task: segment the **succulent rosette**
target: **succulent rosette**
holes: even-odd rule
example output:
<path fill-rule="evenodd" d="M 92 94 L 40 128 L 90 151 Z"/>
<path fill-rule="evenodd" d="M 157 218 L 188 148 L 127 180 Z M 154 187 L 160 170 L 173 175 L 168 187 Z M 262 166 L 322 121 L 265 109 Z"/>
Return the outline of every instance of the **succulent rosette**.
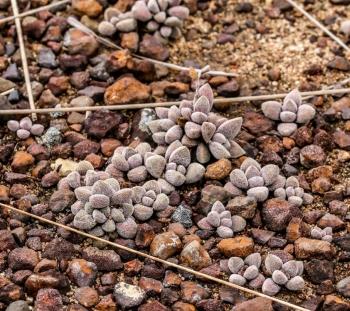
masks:
<path fill-rule="evenodd" d="M 186 147 L 190 150 L 195 150 L 195 159 L 200 163 L 204 164 L 210 161 L 211 158 L 217 159 L 232 158 L 237 158 L 245 153 L 243 149 L 233 140 L 240 131 L 242 123 L 242 117 L 228 119 L 212 112 L 213 104 L 213 92 L 208 83 L 199 88 L 194 101 L 182 101 L 179 107 L 175 105 L 169 108 L 160 107 L 156 109 L 156 113 L 159 119 L 148 122 L 148 126 L 151 131 L 154 142 L 161 146 L 168 146 L 165 157 L 170 156 L 171 152 L 177 148 Z"/>
<path fill-rule="evenodd" d="M 298 207 L 302 206 L 304 204 L 311 204 L 313 200 L 313 196 L 311 194 L 304 192 L 304 189 L 300 187 L 298 179 L 295 176 L 287 177 L 284 187 L 278 188 L 274 191 L 274 195 L 275 197 L 287 200 L 290 204 L 295 206 Z"/>
<path fill-rule="evenodd" d="M 33 124 L 32 120 L 28 117 L 23 117 L 20 121 L 14 120 L 10 120 L 7 122 L 7 126 L 10 131 L 15 132 L 18 138 L 21 139 L 25 139 L 29 137 L 30 135 L 39 136 L 43 134 L 44 130 L 44 126 L 40 124 Z"/>
<path fill-rule="evenodd" d="M 282 175 L 280 175 L 280 170 L 278 166 L 273 164 L 269 164 L 262 167 L 257 161 L 251 158 L 246 158 L 242 163 L 239 169 L 234 169 L 230 174 L 230 181 L 225 184 L 224 188 L 235 196 L 247 194 L 247 196 L 252 197 L 258 202 L 264 202 L 268 198 L 270 191 L 285 187 L 286 178 Z"/>
<path fill-rule="evenodd" d="M 297 129 L 299 124 L 306 124 L 314 118 L 316 114 L 316 110 L 309 104 L 302 102 L 302 98 L 298 90 L 293 90 L 284 98 L 283 103 L 276 101 L 267 101 L 262 104 L 262 110 L 265 116 L 274 121 L 279 121 L 277 128 L 277 130 L 281 136 L 289 136 L 293 134 Z"/>
<path fill-rule="evenodd" d="M 185 6 L 181 4 L 182 0 L 139 0 L 135 2 L 130 11 L 123 13 L 115 8 L 108 8 L 104 14 L 104 20 L 99 24 L 98 29 L 101 34 L 107 36 L 111 36 L 118 31 L 121 32 L 131 32 L 136 30 L 138 26 L 138 23 L 145 23 L 145 31 L 152 33 L 164 42 L 171 38 L 177 38 L 181 36 L 183 23 L 189 16 L 189 9 Z"/>
<path fill-rule="evenodd" d="M 215 229 L 218 236 L 222 238 L 228 238 L 233 237 L 234 233 L 240 232 L 245 229 L 246 225 L 246 220 L 242 217 L 238 215 L 234 215 L 232 216 L 230 211 L 226 210 L 225 206 L 219 201 L 216 201 L 212 206 L 210 211 L 207 216 L 201 219 L 198 223 L 199 228 L 206 230 L 211 230 Z"/>

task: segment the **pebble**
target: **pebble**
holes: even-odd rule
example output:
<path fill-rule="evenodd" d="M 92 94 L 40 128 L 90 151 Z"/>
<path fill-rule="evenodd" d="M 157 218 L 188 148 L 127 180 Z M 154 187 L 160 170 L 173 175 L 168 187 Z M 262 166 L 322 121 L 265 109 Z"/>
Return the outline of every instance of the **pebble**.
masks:
<path fill-rule="evenodd" d="M 172 220 L 181 224 L 186 228 L 187 228 L 191 227 L 193 223 L 192 220 L 192 213 L 190 209 L 183 206 L 184 205 L 179 205 L 175 210 L 173 214 L 172 215 Z"/>
<path fill-rule="evenodd" d="M 85 14 L 90 17 L 96 17 L 101 13 L 102 13 L 103 8 L 100 3 L 96 0 L 73 0 L 72 3 L 72 7 L 78 12 L 83 15 Z"/>
<path fill-rule="evenodd" d="M 96 278 L 97 272 L 97 267 L 93 262 L 89 262 L 83 259 L 73 259 L 70 263 L 68 269 L 68 274 L 71 280 L 77 285 L 81 287 L 94 285 L 93 284 Z"/>
<path fill-rule="evenodd" d="M 180 262 L 196 270 L 199 270 L 208 266 L 212 263 L 211 259 L 208 253 L 204 248 L 198 241 L 194 240 L 186 245 L 183 249 L 180 255 Z"/>
<path fill-rule="evenodd" d="M 20 300 L 10 303 L 6 309 L 6 311 L 30 311 L 29 306 L 26 301 Z"/>
<path fill-rule="evenodd" d="M 232 238 L 224 239 L 219 242 L 217 246 L 220 252 L 227 256 L 231 257 L 232 256 L 245 257 L 252 253 L 254 247 L 254 243 L 252 239 L 245 236 L 240 236 Z"/>
<path fill-rule="evenodd" d="M 162 259 L 166 259 L 170 257 L 176 253 L 177 252 L 181 250 L 182 246 L 181 240 L 179 238 L 176 234 L 170 231 L 168 232 L 162 233 L 157 235 L 153 240 L 150 246 L 150 250 L 151 254 Z"/>
<path fill-rule="evenodd" d="M 145 299 L 146 295 L 145 291 L 138 286 L 128 284 L 124 282 L 120 282 L 115 285 L 114 290 L 114 296 L 118 304 L 119 305 L 123 308 L 130 308 L 139 306 L 142 302 Z"/>
<path fill-rule="evenodd" d="M 339 281 L 336 285 L 337 291 L 343 295 L 345 297 L 350 297 L 350 277 L 347 277 Z"/>
<path fill-rule="evenodd" d="M 40 289 L 37 294 L 35 301 L 35 310 L 38 311 L 61 311 L 63 308 L 63 304 L 62 297 L 58 290 L 50 288 L 46 288 L 48 289 Z"/>
<path fill-rule="evenodd" d="M 334 250 L 332 246 L 329 242 L 321 240 L 317 240 L 305 238 L 302 237 L 295 241 L 294 245 L 295 247 L 295 252 L 296 258 L 301 259 L 306 259 L 314 257 L 322 257 L 326 259 L 329 259 L 333 258 L 334 252 Z"/>
<path fill-rule="evenodd" d="M 75 292 L 75 297 L 79 303 L 85 307 L 89 308 L 92 307 L 97 304 L 99 300 L 99 296 L 96 290 L 92 288 L 88 287 L 79 287 Z"/>
<path fill-rule="evenodd" d="M 150 94 L 150 87 L 144 84 L 132 77 L 125 77 L 118 80 L 113 84 L 107 88 L 104 97 L 105 103 L 108 105 L 114 105 L 125 104 L 140 101 L 145 101 L 149 98 Z"/>

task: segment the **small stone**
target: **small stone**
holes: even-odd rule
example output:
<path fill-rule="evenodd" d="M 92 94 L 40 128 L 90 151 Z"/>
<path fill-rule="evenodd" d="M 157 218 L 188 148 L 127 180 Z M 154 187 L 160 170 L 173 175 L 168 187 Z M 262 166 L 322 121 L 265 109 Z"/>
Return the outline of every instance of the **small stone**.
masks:
<path fill-rule="evenodd" d="M 229 160 L 225 159 L 221 159 L 207 166 L 206 172 L 205 173 L 205 177 L 209 179 L 220 180 L 224 179 L 225 178 L 230 174 L 232 167 L 231 163 Z"/>
<path fill-rule="evenodd" d="M 124 308 L 130 308 L 139 306 L 145 298 L 146 294 L 143 289 L 142 289 L 138 286 L 131 285 L 123 282 L 120 282 L 115 285 L 114 290 L 114 295 L 116 300 L 118 304 L 119 305 Z"/>
<path fill-rule="evenodd" d="M 346 277 L 338 282 L 336 286 L 338 292 L 342 294 L 345 297 L 350 297 L 350 277 Z"/>
<path fill-rule="evenodd" d="M 44 289 L 40 289 L 37 294 L 35 301 L 35 310 L 38 311 L 59 311 L 63 309 L 63 304 L 61 295 L 58 290 L 50 288 L 46 288 Z"/>
<path fill-rule="evenodd" d="M 90 17 L 96 17 L 102 12 L 103 8 L 99 2 L 95 0 L 73 0 L 72 3 L 72 7 L 77 11 L 82 14 L 85 14 Z"/>
<path fill-rule="evenodd" d="M 99 296 L 96 290 L 92 288 L 88 287 L 81 287 L 77 289 L 75 293 L 75 297 L 80 304 L 87 308 L 92 307 L 97 304 L 97 303 L 99 300 Z"/>
<path fill-rule="evenodd" d="M 194 269 L 199 270 L 206 267 L 210 265 L 212 261 L 208 253 L 204 248 L 198 241 L 194 240 L 186 245 L 183 249 L 180 255 L 180 261 L 184 264 Z"/>
<path fill-rule="evenodd" d="M 316 240 L 305 238 L 299 238 L 295 243 L 295 254 L 297 258 L 304 259 L 315 257 L 323 257 L 327 259 L 329 259 L 333 258 L 334 250 L 329 242 L 320 240 Z"/>
<path fill-rule="evenodd" d="M 68 269 L 68 274 L 70 279 L 76 284 L 80 287 L 93 285 L 97 275 L 97 267 L 94 263 L 86 261 L 87 260 L 81 259 L 73 259 L 70 263 Z"/>
<path fill-rule="evenodd" d="M 224 239 L 219 242 L 217 246 L 220 252 L 224 254 L 226 256 L 232 256 L 245 257 L 252 253 L 253 251 L 254 244 L 252 239 L 244 236 L 237 236 L 239 237 Z"/>

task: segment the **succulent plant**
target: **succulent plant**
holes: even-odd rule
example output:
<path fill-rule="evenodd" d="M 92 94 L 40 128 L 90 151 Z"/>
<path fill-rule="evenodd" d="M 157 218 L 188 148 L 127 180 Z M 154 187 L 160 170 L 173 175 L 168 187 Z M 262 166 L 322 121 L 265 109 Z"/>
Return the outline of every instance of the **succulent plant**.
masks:
<path fill-rule="evenodd" d="M 304 267 L 302 261 L 291 260 L 284 263 L 278 256 L 272 254 L 268 254 L 265 259 L 265 267 L 266 273 L 270 275 L 271 277 L 265 280 L 262 286 L 262 293 L 272 296 L 276 295 L 280 290 L 283 285 L 289 290 L 294 291 L 298 291 L 302 290 L 305 284 L 304 280 L 301 276 L 303 273 Z"/>
<path fill-rule="evenodd" d="M 311 237 L 315 239 L 324 240 L 330 242 L 332 242 L 333 236 L 332 227 L 327 227 L 323 229 L 322 229 L 317 226 L 315 226 L 311 231 L 310 233 Z"/>
<path fill-rule="evenodd" d="M 147 182 L 142 186 L 137 186 L 132 188 L 133 194 L 132 198 L 134 205 L 134 214 L 135 218 L 141 221 L 145 221 L 151 218 L 154 212 L 158 212 L 166 209 L 169 205 L 169 199 L 167 195 L 161 192 L 161 189 L 156 180 L 151 180 Z"/>
<path fill-rule="evenodd" d="M 221 269 L 225 272 L 230 272 L 229 281 L 237 285 L 243 286 L 247 283 L 250 288 L 256 289 L 260 288 L 265 280 L 264 275 L 259 271 L 262 261 L 260 253 L 253 253 L 249 255 L 243 260 L 243 259 L 239 257 L 232 257 L 227 260 L 222 260 L 220 263 Z"/>
<path fill-rule="evenodd" d="M 242 216 L 236 215 L 231 216 L 231 212 L 227 210 L 223 204 L 219 201 L 216 201 L 212 206 L 211 210 L 206 217 L 202 218 L 198 223 L 199 228 L 206 230 L 212 230 L 216 227 L 216 233 L 222 238 L 228 238 L 233 237 L 234 233 L 239 232 L 244 230 L 246 226 L 246 221 Z"/>
<path fill-rule="evenodd" d="M 241 128 L 242 122 L 242 118 L 227 119 L 217 114 L 211 112 L 213 105 L 213 92 L 208 83 L 199 88 L 194 101 L 182 101 L 179 107 L 174 105 L 169 108 L 161 107 L 155 109 L 159 119 L 148 122 L 148 126 L 151 132 L 154 142 L 161 146 L 167 146 L 165 157 L 168 162 L 172 162 L 172 154 L 174 150 L 182 147 L 182 152 L 187 154 L 193 149 L 195 149 L 195 160 L 202 164 L 209 162 L 212 157 L 216 159 L 231 158 L 236 158 L 244 154 L 244 151 L 234 140 Z"/>
<path fill-rule="evenodd" d="M 235 196 L 246 194 L 247 196 L 252 197 L 259 202 L 265 201 L 269 197 L 269 192 L 279 188 L 284 188 L 286 180 L 284 176 L 280 175 L 280 170 L 277 165 L 271 164 L 261 167 L 258 162 L 251 158 L 246 158 L 242 163 L 239 169 L 234 169 L 230 174 L 230 181 L 225 184 L 224 188 Z"/>
<path fill-rule="evenodd" d="M 166 163 L 164 157 L 153 152 L 151 152 L 152 148 L 148 143 L 140 143 L 136 148 L 126 147 L 118 147 L 114 152 L 114 154 L 111 160 L 112 165 L 117 169 L 123 172 L 126 172 L 128 177 L 129 181 L 137 183 L 145 181 L 149 175 L 154 178 L 158 178 L 162 176 Z"/>
<path fill-rule="evenodd" d="M 313 200 L 313 196 L 311 194 L 307 193 L 304 192 L 304 189 L 299 186 L 299 182 L 297 178 L 295 176 L 287 177 L 284 187 L 277 188 L 274 192 L 274 196 L 283 199 L 287 199 L 289 203 L 297 207 L 299 207 L 304 204 L 311 204 Z"/>
<path fill-rule="evenodd" d="M 104 20 L 99 24 L 98 29 L 101 34 L 107 36 L 111 36 L 116 32 L 130 32 L 136 30 L 138 23 L 145 23 L 145 31 L 152 33 L 164 41 L 166 41 L 170 38 L 177 38 L 181 36 L 181 30 L 184 20 L 188 18 L 189 14 L 189 9 L 181 4 L 181 0 L 137 0 L 130 11 L 122 13 L 115 8 L 109 8 L 105 11 Z"/>
<path fill-rule="evenodd" d="M 265 116 L 271 119 L 277 121 L 281 121 L 278 125 L 277 130 L 281 136 L 289 136 L 293 134 L 297 129 L 299 124 L 303 124 L 307 123 L 313 119 L 316 114 L 316 110 L 310 105 L 302 102 L 301 96 L 298 90 L 293 90 L 284 98 L 283 103 L 276 101 L 267 101 L 262 104 L 262 110 Z"/>
<path fill-rule="evenodd" d="M 9 130 L 16 133 L 16 134 L 19 139 L 24 139 L 28 138 L 31 134 L 35 136 L 41 136 L 44 130 L 44 126 L 40 124 L 33 124 L 31 119 L 28 117 L 23 117 L 19 122 L 15 120 L 10 120 L 7 122 L 7 126 Z"/>

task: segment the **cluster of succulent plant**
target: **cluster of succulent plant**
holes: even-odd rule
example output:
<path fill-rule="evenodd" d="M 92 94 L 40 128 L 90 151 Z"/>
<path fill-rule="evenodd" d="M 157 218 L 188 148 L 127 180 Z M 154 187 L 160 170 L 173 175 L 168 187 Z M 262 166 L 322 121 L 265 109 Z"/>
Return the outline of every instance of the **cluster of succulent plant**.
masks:
<path fill-rule="evenodd" d="M 115 8 L 108 8 L 104 14 L 104 20 L 99 24 L 98 29 L 101 34 L 107 36 L 111 36 L 118 31 L 121 32 L 130 32 L 135 31 L 138 25 L 138 22 L 145 23 L 145 30 L 153 34 L 166 42 L 170 38 L 177 38 L 181 36 L 181 30 L 184 20 L 188 18 L 189 14 L 189 9 L 181 4 L 181 0 L 137 0 L 130 11 L 123 13 Z"/>
<path fill-rule="evenodd" d="M 248 286 L 254 289 L 260 289 L 265 279 L 264 275 L 259 270 L 261 266 L 262 261 L 260 253 L 253 253 L 249 255 L 243 260 L 243 259 L 239 257 L 232 257 L 226 261 L 220 263 L 222 270 L 231 273 L 228 281 L 237 285 L 243 286 L 248 282 Z"/>
<path fill-rule="evenodd" d="M 235 196 L 246 194 L 247 196 L 252 197 L 258 202 L 263 202 L 268 198 L 269 192 L 284 187 L 285 185 L 286 178 L 280 174 L 280 170 L 278 166 L 273 164 L 269 164 L 263 167 L 255 160 L 251 158 L 246 158 L 242 163 L 239 169 L 234 169 L 230 174 L 230 181 L 226 183 L 224 188 Z"/>
<path fill-rule="evenodd" d="M 100 236 L 117 231 L 119 235 L 127 238 L 135 236 L 137 227 L 136 223 L 132 217 L 134 210 L 132 199 L 133 193 L 132 189 L 127 188 L 121 189 L 117 180 L 113 178 L 107 173 L 103 171 L 95 171 L 91 163 L 86 161 L 79 162 L 76 170 L 72 172 L 60 181 L 60 187 L 63 183 L 67 183 L 71 189 L 74 189 L 74 193 L 77 201 L 71 205 L 71 211 L 74 216 L 73 224 L 76 228 L 87 231 L 96 236 Z M 129 230 L 124 230 L 126 226 Z"/>
<path fill-rule="evenodd" d="M 310 105 L 302 102 L 301 96 L 298 90 L 293 90 L 284 98 L 283 103 L 276 101 L 267 101 L 262 104 L 262 110 L 265 116 L 271 119 L 276 121 L 280 121 L 277 127 L 277 130 L 281 136 L 290 136 L 297 130 L 298 126 L 297 124 L 306 124 L 314 118 L 316 114 L 316 110 Z"/>
<path fill-rule="evenodd" d="M 44 126 L 40 124 L 33 124 L 32 120 L 28 117 L 23 117 L 20 121 L 14 120 L 10 120 L 7 122 L 7 126 L 10 131 L 15 132 L 18 138 L 21 139 L 27 139 L 31 134 L 35 136 L 41 136 L 44 130 Z"/>
<path fill-rule="evenodd" d="M 161 107 L 155 109 L 159 119 L 148 122 L 148 126 L 151 132 L 154 142 L 161 146 L 169 146 L 172 151 L 175 147 L 184 146 L 191 150 L 195 148 L 195 160 L 203 164 L 209 162 L 212 157 L 216 159 L 231 158 L 237 158 L 245 153 L 243 149 L 233 140 L 240 131 L 242 123 L 242 118 L 227 119 L 217 114 L 211 112 L 213 105 L 213 93 L 209 84 L 205 84 L 199 88 L 193 101 L 183 100 L 179 107 L 174 105 L 169 108 Z"/>
<path fill-rule="evenodd" d="M 135 218 L 141 221 L 145 221 L 151 218 L 154 212 L 159 212 L 165 210 L 169 205 L 169 199 L 167 195 L 161 192 L 161 189 L 157 181 L 151 179 L 141 186 L 137 186 L 132 188 L 133 195 L 132 196 L 132 200 L 134 204 L 134 210 L 133 214 Z"/>
<path fill-rule="evenodd" d="M 301 275 L 302 275 L 304 270 L 304 266 L 302 261 L 291 260 L 284 263 L 278 256 L 272 254 L 268 254 L 265 259 L 265 270 L 267 274 L 271 276 L 265 280 L 262 286 L 262 293 L 272 296 L 276 295 L 281 289 L 282 286 L 285 286 L 288 290 L 295 291 L 299 291 L 303 289 L 305 284 L 304 280 Z"/>
<path fill-rule="evenodd" d="M 119 147 L 115 150 L 111 160 L 111 165 L 115 168 L 123 172 L 127 173 L 128 180 L 136 183 L 145 181 L 149 175 L 155 178 L 161 177 L 163 173 L 165 168 L 166 162 L 163 156 L 153 153 L 151 146 L 147 143 L 141 143 L 134 148 L 130 147 Z M 107 171 L 109 170 L 107 167 Z"/>
<path fill-rule="evenodd" d="M 239 232 L 244 230 L 246 226 L 246 221 L 242 216 L 236 215 L 231 216 L 231 212 L 227 210 L 223 204 L 219 201 L 216 201 L 212 206 L 211 210 L 206 217 L 202 218 L 198 223 L 199 228 L 206 230 L 211 230 L 215 229 L 218 236 L 222 238 L 228 238 L 233 237 L 234 233 Z"/>
<path fill-rule="evenodd" d="M 299 207 L 304 204 L 311 204 L 313 200 L 313 196 L 311 194 L 304 192 L 304 189 L 300 187 L 298 179 L 295 176 L 287 177 L 284 187 L 277 188 L 274 192 L 274 196 L 279 198 L 288 200 L 289 203 L 297 207 Z"/>
<path fill-rule="evenodd" d="M 196 162 L 191 163 L 191 155 L 190 151 L 188 147 L 184 146 L 178 141 L 174 141 L 167 149 L 165 155 L 165 159 L 167 163 L 165 169 L 164 178 L 166 182 L 175 187 L 181 186 L 185 183 L 189 184 L 197 182 L 202 178 L 205 172 L 205 167 L 202 165 Z"/>
<path fill-rule="evenodd" d="M 327 227 L 323 229 L 322 229 L 317 226 L 315 226 L 311 231 L 310 233 L 311 237 L 315 239 L 324 240 L 330 242 L 332 242 L 333 238 L 333 234 L 332 227 Z"/>

